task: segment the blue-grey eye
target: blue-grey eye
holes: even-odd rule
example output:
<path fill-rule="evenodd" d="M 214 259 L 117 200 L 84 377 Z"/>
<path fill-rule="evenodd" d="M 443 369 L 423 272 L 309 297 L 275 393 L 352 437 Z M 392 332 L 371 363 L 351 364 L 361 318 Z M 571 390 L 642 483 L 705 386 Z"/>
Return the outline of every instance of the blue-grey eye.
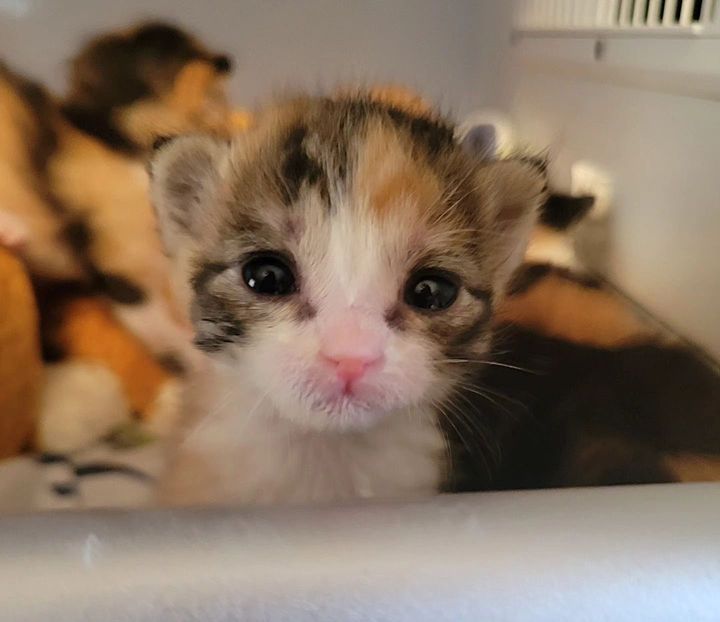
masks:
<path fill-rule="evenodd" d="M 259 255 L 251 258 L 242 266 L 242 276 L 245 283 L 256 294 L 264 296 L 286 296 L 295 292 L 295 278 L 292 270 L 286 261 L 276 255 Z"/>
<path fill-rule="evenodd" d="M 405 302 L 409 305 L 418 309 L 429 311 L 439 311 L 449 308 L 456 300 L 459 292 L 459 288 L 456 282 L 447 274 L 430 270 L 424 270 L 414 273 L 407 283 L 405 290 Z"/>

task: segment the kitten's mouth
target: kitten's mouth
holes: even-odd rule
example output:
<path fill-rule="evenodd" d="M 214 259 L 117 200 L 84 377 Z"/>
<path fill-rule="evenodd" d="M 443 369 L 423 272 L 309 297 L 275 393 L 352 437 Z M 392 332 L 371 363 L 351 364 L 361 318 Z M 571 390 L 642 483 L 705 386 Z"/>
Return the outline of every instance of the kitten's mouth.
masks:
<path fill-rule="evenodd" d="M 331 395 L 318 396 L 311 401 L 311 410 L 324 418 L 324 424 L 336 425 L 343 428 L 367 427 L 385 416 L 387 412 L 382 406 L 379 400 L 369 400 L 365 397 L 358 395 L 357 391 L 352 389 L 348 392 L 341 390 Z"/>
<path fill-rule="evenodd" d="M 359 397 L 349 389 L 347 393 L 344 389 L 335 395 L 319 397 L 312 401 L 314 407 L 329 414 L 340 414 L 355 410 L 366 411 L 371 410 L 372 406 L 365 400 Z"/>
<path fill-rule="evenodd" d="M 386 379 L 380 378 L 352 378 L 332 377 L 323 369 L 318 370 L 311 368 L 305 371 L 287 391 L 279 391 L 279 411 L 285 416 L 311 428 L 346 430 L 367 428 L 404 406 L 395 386 Z"/>

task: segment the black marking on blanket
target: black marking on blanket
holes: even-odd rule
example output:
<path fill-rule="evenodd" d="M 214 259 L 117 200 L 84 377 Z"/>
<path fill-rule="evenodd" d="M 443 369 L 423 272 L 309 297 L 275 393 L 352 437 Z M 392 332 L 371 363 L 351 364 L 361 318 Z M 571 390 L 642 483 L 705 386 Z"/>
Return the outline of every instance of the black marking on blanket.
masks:
<path fill-rule="evenodd" d="M 46 452 L 39 455 L 34 459 L 40 464 L 46 465 L 62 463 L 72 463 L 65 455 Z"/>
<path fill-rule="evenodd" d="M 52 488 L 53 492 L 59 496 L 73 496 L 78 494 L 77 486 L 73 484 L 57 483 L 53 483 Z"/>
<path fill-rule="evenodd" d="M 142 481 L 153 481 L 153 477 L 137 469 L 125 465 L 109 463 L 87 463 L 75 466 L 75 474 L 79 477 L 91 476 L 107 474 L 113 474 L 124 475 Z"/>
<path fill-rule="evenodd" d="M 51 452 L 47 452 L 34 457 L 37 463 L 48 469 L 54 481 L 48 481 L 47 486 L 54 495 L 66 498 L 80 495 L 82 491 L 82 483 L 84 479 L 107 475 L 130 479 L 148 486 L 156 479 L 151 475 L 131 466 L 119 463 L 102 461 L 94 462 L 74 462 L 71 456 Z M 62 474 L 54 471 L 59 465 L 65 467 Z"/>

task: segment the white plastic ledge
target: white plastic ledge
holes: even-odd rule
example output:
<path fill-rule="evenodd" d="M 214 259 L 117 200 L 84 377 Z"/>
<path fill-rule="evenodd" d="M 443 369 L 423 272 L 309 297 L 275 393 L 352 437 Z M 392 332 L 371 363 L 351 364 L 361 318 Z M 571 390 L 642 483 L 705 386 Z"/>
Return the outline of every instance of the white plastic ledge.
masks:
<path fill-rule="evenodd" d="M 720 485 L 673 485 L 454 496 L 403 504 L 376 503 L 328 508 L 255 510 L 197 509 L 180 511 L 68 513 L 0 518 L 0 618 L 5 622 L 141 622 L 190 621 L 215 622 L 474 621 L 629 621 L 699 622 L 720 619 Z"/>

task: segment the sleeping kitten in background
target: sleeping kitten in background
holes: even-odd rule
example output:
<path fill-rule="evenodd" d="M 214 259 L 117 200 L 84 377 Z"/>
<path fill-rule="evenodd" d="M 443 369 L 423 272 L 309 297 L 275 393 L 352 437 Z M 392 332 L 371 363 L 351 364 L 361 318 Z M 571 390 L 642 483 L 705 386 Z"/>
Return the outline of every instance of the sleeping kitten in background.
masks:
<path fill-rule="evenodd" d="M 441 489 L 451 467 L 441 424 L 461 388 L 487 363 L 492 317 L 512 272 L 521 260 L 543 193 L 543 179 L 532 166 L 516 161 L 483 163 L 467 155 L 443 118 L 417 115 L 360 95 L 325 99 L 297 99 L 264 112 L 253 129 L 229 143 L 204 136 L 178 138 L 161 147 L 153 162 L 151 190 L 163 238 L 194 320 L 197 346 L 211 357 L 211 369 L 189 397 L 186 426 L 173 448 L 170 467 L 160 489 L 163 500 L 172 503 L 235 501 L 252 503 L 321 501 L 347 498 L 428 494 Z"/>
<path fill-rule="evenodd" d="M 197 360 L 184 325 L 168 292 L 168 272 L 148 198 L 146 162 L 156 135 L 197 131 L 228 133 L 231 113 L 225 94 L 225 82 L 232 66 L 227 56 L 213 52 L 185 31 L 164 23 L 144 23 L 130 29 L 102 34 L 84 45 L 71 63 L 69 96 L 60 102 L 42 87 L 11 70 L 0 61 L 0 242 L 16 247 L 35 279 L 79 282 L 111 301 L 120 320 L 156 354 L 169 355 L 190 367 Z"/>

